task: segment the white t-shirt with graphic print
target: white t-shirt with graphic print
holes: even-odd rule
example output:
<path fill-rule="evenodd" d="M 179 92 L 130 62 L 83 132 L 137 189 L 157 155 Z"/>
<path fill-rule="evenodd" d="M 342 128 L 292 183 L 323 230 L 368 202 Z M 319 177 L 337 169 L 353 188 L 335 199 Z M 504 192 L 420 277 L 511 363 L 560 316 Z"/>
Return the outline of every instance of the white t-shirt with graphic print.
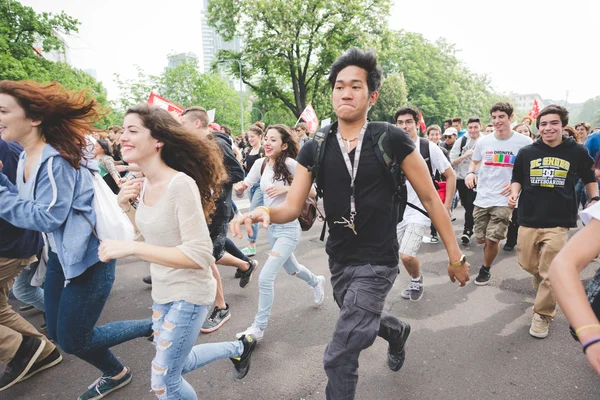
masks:
<path fill-rule="evenodd" d="M 476 144 L 472 158 L 473 161 L 481 161 L 479 169 L 477 173 L 478 177 L 477 185 L 476 189 L 477 193 L 474 205 L 483 208 L 487 208 L 497 206 L 508 206 L 508 198 L 501 194 L 503 185 L 511 182 L 513 168 L 516 157 L 521 148 L 532 143 L 530 138 L 513 131 L 511 136 L 508 139 L 502 140 L 496 138 L 495 134 L 490 134 L 479 139 Z"/>

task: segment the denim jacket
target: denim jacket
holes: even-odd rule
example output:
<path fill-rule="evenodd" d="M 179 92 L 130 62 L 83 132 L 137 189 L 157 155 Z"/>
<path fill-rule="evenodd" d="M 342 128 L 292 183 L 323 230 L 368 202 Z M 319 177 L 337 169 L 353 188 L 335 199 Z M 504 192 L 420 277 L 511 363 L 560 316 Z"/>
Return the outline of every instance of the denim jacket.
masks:
<path fill-rule="evenodd" d="M 95 224 L 96 218 L 93 206 L 94 190 L 91 171 L 97 170 L 97 163 L 82 159 L 81 167 L 76 169 L 60 156 L 59 152 L 49 144 L 42 151 L 39 170 L 28 179 L 34 179 L 35 192 L 33 201 L 20 198 L 17 187 L 10 182 L 0 170 L 0 217 L 20 228 L 34 230 L 53 234 L 57 248 L 52 250 L 57 252 L 67 281 L 80 275 L 89 267 L 99 262 L 98 253 L 99 241 L 92 234 L 92 229 L 85 217 Z M 23 181 L 25 151 L 19 161 L 20 167 L 17 173 L 17 182 Z"/>

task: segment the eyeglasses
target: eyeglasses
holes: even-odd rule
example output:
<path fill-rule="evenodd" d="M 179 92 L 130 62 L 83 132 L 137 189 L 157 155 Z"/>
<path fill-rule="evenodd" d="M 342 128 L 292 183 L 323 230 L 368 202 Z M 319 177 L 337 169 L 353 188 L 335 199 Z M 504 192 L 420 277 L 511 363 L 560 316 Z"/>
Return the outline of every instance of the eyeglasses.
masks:
<path fill-rule="evenodd" d="M 411 125 L 415 123 L 415 121 L 411 119 L 405 121 L 399 120 L 396 121 L 396 126 Z"/>

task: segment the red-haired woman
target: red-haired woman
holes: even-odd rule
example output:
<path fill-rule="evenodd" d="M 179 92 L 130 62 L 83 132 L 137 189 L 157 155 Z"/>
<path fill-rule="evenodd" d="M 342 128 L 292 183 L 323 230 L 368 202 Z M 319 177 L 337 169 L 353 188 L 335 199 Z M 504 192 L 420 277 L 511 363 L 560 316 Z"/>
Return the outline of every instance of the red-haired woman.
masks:
<path fill-rule="evenodd" d="M 115 261 L 101 262 L 98 256 L 99 240 L 93 235 L 91 223 L 95 223 L 96 217 L 93 205 L 94 191 L 91 171 L 98 171 L 96 163 L 84 150 L 86 143 L 85 135 L 93 130 L 93 123 L 98 117 L 97 102 L 86 98 L 85 93 L 69 92 L 57 83 L 43 85 L 32 82 L 0 81 L 0 132 L 5 140 L 18 142 L 24 149 L 19 162 L 15 187 L 0 172 L 0 217 L 19 227 L 48 233 L 50 248 L 45 285 L 45 300 L 48 336 L 56 341 L 64 352 L 74 355 L 99 369 L 103 374 L 79 398 L 80 400 L 97 399 L 128 384 L 132 376 L 131 371 L 116 358 L 109 348 L 132 339 L 152 335 L 152 319 L 115 322 L 95 327 L 111 290 L 115 277 Z"/>

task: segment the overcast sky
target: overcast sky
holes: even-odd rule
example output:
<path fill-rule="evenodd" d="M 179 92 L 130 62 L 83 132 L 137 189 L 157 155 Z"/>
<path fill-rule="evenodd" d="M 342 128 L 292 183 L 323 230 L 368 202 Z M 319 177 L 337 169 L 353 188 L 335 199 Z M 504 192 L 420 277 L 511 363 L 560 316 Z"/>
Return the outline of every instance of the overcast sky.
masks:
<path fill-rule="evenodd" d="M 421 33 L 431 41 L 443 36 L 460 49 L 459 56 L 472 71 L 488 74 L 495 89 L 501 92 L 538 93 L 544 98 L 563 100 L 568 90 L 569 103 L 582 102 L 600 94 L 600 53 L 596 50 L 599 28 L 600 2 L 593 0 L 574 0 L 563 2 L 565 9 L 550 5 L 559 1 L 537 0 L 506 0 L 495 2 L 475 0 L 422 0 L 418 2 L 397 0 L 389 19 L 390 27 Z M 140 65 L 146 72 L 157 74 L 166 66 L 168 53 L 192 52 L 201 57 L 202 49 L 200 16 L 203 0 L 179 0 L 175 2 L 160 0 L 105 0 L 98 2 L 67 0 L 20 0 L 24 4 L 32 7 L 37 11 L 57 12 L 62 10 L 81 21 L 78 39 L 70 40 L 70 61 L 75 67 L 96 69 L 98 78 L 105 84 L 112 99 L 118 95 L 112 74 L 117 73 L 126 78 L 135 77 L 134 64 Z"/>

